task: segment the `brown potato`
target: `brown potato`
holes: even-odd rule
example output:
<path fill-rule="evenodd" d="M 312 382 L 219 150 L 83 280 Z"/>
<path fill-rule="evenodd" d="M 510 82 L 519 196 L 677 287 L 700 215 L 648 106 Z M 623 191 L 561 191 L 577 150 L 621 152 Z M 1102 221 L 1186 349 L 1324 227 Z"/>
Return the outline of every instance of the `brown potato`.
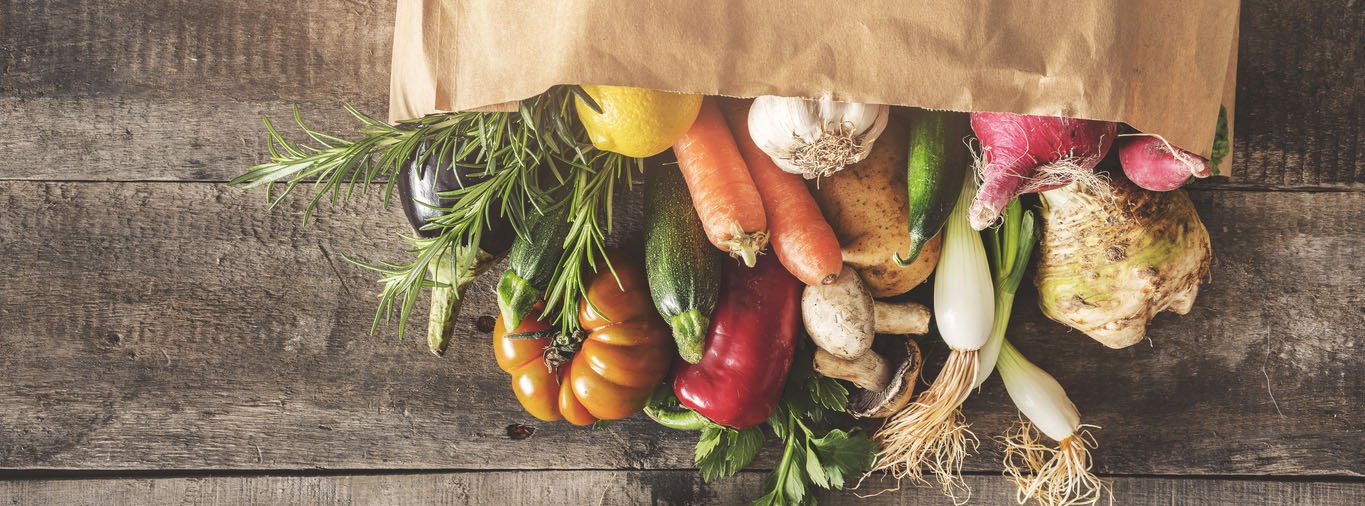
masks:
<path fill-rule="evenodd" d="M 809 183 L 812 193 L 841 243 L 844 262 L 858 271 L 873 297 L 887 297 L 903 294 L 926 280 L 933 270 L 940 253 L 940 237 L 936 237 L 926 244 L 915 263 L 907 267 L 899 267 L 892 256 L 908 247 L 908 228 L 906 178 L 908 150 L 908 132 L 894 116 L 866 159 L 831 176 Z"/>

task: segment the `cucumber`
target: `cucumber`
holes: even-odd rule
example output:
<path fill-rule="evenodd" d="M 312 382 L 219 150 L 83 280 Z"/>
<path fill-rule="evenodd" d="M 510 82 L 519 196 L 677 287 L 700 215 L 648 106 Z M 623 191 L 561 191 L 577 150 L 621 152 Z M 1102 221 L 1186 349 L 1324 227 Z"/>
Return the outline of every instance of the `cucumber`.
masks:
<path fill-rule="evenodd" d="M 967 147 L 962 142 L 971 132 L 967 114 L 945 111 L 914 109 L 910 115 L 910 141 L 907 174 L 909 233 L 910 243 L 908 253 L 903 258 L 899 252 L 894 255 L 895 262 L 902 267 L 912 265 L 922 249 L 942 228 L 954 206 L 964 183 L 965 172 L 970 164 Z"/>
<path fill-rule="evenodd" d="M 500 278 L 497 288 L 498 305 L 507 331 L 517 328 L 539 299 L 550 283 L 564 251 L 564 243 L 572 225 L 568 218 L 568 205 L 562 205 L 542 215 L 533 215 L 528 218 L 528 229 L 525 237 L 519 236 L 514 240 L 508 254 L 508 267 Z"/>
<path fill-rule="evenodd" d="M 645 265 L 650 292 L 656 308 L 670 326 L 681 357 L 689 363 L 698 363 L 702 356 L 711 316 L 716 304 L 721 280 L 721 254 L 710 244 L 693 204 L 681 172 L 670 163 L 655 165 L 650 172 L 646 187 L 645 238 Z"/>

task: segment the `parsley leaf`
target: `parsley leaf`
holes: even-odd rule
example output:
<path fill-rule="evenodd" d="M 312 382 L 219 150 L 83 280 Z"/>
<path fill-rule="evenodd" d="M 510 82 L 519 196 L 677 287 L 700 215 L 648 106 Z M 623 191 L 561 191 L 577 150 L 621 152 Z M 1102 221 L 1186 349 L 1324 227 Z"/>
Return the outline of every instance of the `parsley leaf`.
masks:
<path fill-rule="evenodd" d="M 812 479 L 817 485 L 827 489 L 842 489 L 847 478 L 863 474 L 870 470 L 874 460 L 877 447 L 875 443 L 861 433 L 832 429 L 822 437 L 810 440 L 810 449 L 812 454 L 817 455 L 823 471 L 822 479 L 827 479 L 826 484 L 822 484 L 820 480 Z M 812 470 L 808 470 L 814 479 L 816 473 Z"/>
<path fill-rule="evenodd" d="M 781 402 L 767 423 L 784 445 L 782 457 L 767 481 L 768 492 L 752 504 L 761 506 L 783 504 L 812 504 L 816 501 L 809 491 L 810 485 L 831 490 L 842 489 L 849 478 L 863 474 L 871 468 L 878 447 L 861 432 L 832 429 L 821 434 L 811 428 L 827 422 L 837 414 L 845 411 L 849 391 L 838 381 L 815 374 L 810 366 L 808 346 L 802 346 L 793 365 Z"/>
<path fill-rule="evenodd" d="M 816 375 L 812 375 L 809 384 L 810 396 L 814 402 L 831 411 L 838 412 L 844 412 L 848 401 L 848 390 L 835 379 Z"/>
<path fill-rule="evenodd" d="M 737 439 L 732 448 L 729 459 L 733 468 L 732 474 L 748 466 L 757 455 L 765 440 L 764 435 L 760 427 L 751 427 L 737 432 Z"/>
<path fill-rule="evenodd" d="M 764 438 L 761 428 L 753 427 L 737 430 L 713 424 L 702 429 L 697 445 L 694 460 L 705 482 L 711 482 L 717 479 L 732 476 L 750 464 L 762 446 Z"/>
<path fill-rule="evenodd" d="M 805 452 L 792 448 L 790 461 L 784 468 L 778 468 L 786 473 L 783 479 L 783 491 L 788 503 L 801 504 L 806 500 L 807 484 L 807 479 L 805 465 Z"/>
<path fill-rule="evenodd" d="M 798 441 L 801 428 L 793 426 L 797 421 L 789 416 L 781 425 L 787 425 L 785 431 L 793 436 L 786 439 L 781 459 L 766 481 L 769 492 L 749 504 L 752 506 L 770 506 L 794 504 L 802 504 L 807 499 L 813 502 L 815 498 L 806 496 L 807 469 L 805 465 L 806 453 L 804 441 Z"/>
<path fill-rule="evenodd" d="M 827 472 L 822 465 L 818 455 L 813 447 L 807 445 L 805 449 L 806 457 L 806 474 L 814 484 L 822 488 L 827 489 L 831 489 L 831 480 L 835 477 Z"/>
<path fill-rule="evenodd" d="M 811 485 L 829 490 L 841 490 L 850 479 L 868 472 L 875 458 L 876 444 L 858 430 L 829 429 L 828 424 L 844 411 L 848 396 L 848 389 L 839 381 L 816 374 L 811 367 L 811 346 L 804 341 L 799 344 L 781 400 L 764 424 L 782 443 L 782 455 L 776 467 L 766 480 L 766 493 L 750 504 L 759 506 L 797 504 L 814 504 L 815 498 L 811 492 Z M 765 440 L 761 426 L 737 430 L 708 422 L 700 431 L 693 459 L 706 482 L 734 475 L 752 462 Z M 650 401 L 653 406 L 667 404 L 667 394 Z"/>

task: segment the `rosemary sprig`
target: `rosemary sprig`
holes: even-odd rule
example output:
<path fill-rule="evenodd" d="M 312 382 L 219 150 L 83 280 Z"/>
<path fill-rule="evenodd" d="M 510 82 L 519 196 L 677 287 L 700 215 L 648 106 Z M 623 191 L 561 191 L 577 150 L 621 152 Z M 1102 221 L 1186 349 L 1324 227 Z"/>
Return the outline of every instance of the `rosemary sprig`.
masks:
<path fill-rule="evenodd" d="M 431 266 L 438 265 L 437 260 L 447 254 L 453 258 L 448 264 L 453 271 L 447 279 L 458 280 L 463 273 L 473 268 L 469 250 L 474 249 L 452 242 L 454 235 L 443 234 L 429 239 L 410 237 L 413 245 L 407 252 L 416 258 L 409 264 L 397 264 L 382 262 L 372 264 L 347 257 L 348 262 L 378 272 L 383 288 L 380 293 L 379 302 L 370 332 L 376 332 L 380 321 L 391 321 L 396 303 L 401 302 L 398 307 L 400 339 L 404 336 L 408 317 L 415 306 L 422 289 L 449 286 L 435 281 L 436 275 L 428 276 Z"/>
<path fill-rule="evenodd" d="M 574 99 L 585 97 L 596 111 L 598 105 L 577 86 L 560 86 L 522 102 L 517 112 L 453 113 L 431 115 L 390 125 L 346 105 L 346 110 L 361 121 L 358 140 L 348 140 L 309 128 L 296 107 L 293 120 L 315 145 L 295 143 L 283 137 L 268 118 L 264 119 L 271 158 L 228 183 L 249 188 L 265 186 L 272 209 L 303 183 L 312 181 L 317 189 L 304 210 L 305 223 L 323 198 L 335 203 L 349 198 L 357 189 L 364 193 L 377 182 L 385 180 L 383 201 L 387 206 L 400 172 L 407 163 L 421 164 L 436 155 L 438 165 L 473 173 L 483 180 L 441 195 L 455 202 L 422 230 L 438 232 L 430 239 L 411 238 L 410 264 L 352 262 L 379 273 L 383 287 L 372 333 L 380 320 L 389 321 L 397 311 L 400 339 L 422 289 L 449 286 L 434 281 L 433 265 L 446 254 L 456 261 L 439 263 L 453 270 L 444 279 L 463 280 L 476 268 L 479 239 L 495 214 L 506 217 L 517 234 L 525 239 L 527 212 L 539 212 L 557 205 L 569 205 L 573 225 L 548 295 L 547 311 L 558 311 L 558 320 L 566 332 L 577 328 L 576 308 L 583 289 L 583 265 L 595 272 L 605 256 L 605 236 L 610 233 L 612 194 L 619 180 L 631 182 L 630 167 L 640 168 L 641 161 L 596 150 L 575 118 Z"/>
<path fill-rule="evenodd" d="M 358 186 L 365 187 L 381 179 L 387 179 L 385 204 L 396 180 L 393 175 L 425 145 L 433 146 L 427 153 L 446 152 L 460 119 L 452 115 L 434 115 L 390 125 L 365 114 L 349 105 L 344 105 L 345 109 L 362 123 L 359 140 L 350 141 L 315 130 L 305 123 L 298 108 L 294 107 L 293 118 L 300 130 L 318 145 L 313 146 L 291 142 L 282 135 L 268 118 L 262 118 L 266 128 L 270 161 L 250 167 L 246 172 L 230 181 L 228 185 L 239 185 L 249 188 L 264 186 L 272 209 L 304 182 L 314 181 L 319 189 L 305 208 L 304 219 L 306 223 L 318 204 L 329 196 L 334 205 L 344 196 L 349 197 Z M 276 193 L 272 184 L 279 182 L 285 186 Z"/>
<path fill-rule="evenodd" d="M 564 333 L 571 333 L 579 328 L 577 316 L 581 295 L 586 292 L 585 278 L 598 271 L 598 261 L 602 260 L 605 268 L 612 269 L 606 254 L 605 239 L 611 232 L 613 219 L 613 196 L 618 183 L 624 183 L 628 189 L 633 183 L 633 172 L 643 172 L 643 160 L 627 157 L 613 153 L 599 151 L 587 166 L 577 166 L 569 203 L 570 207 L 568 215 L 572 224 L 565 240 L 565 248 L 545 296 L 545 314 L 557 314 L 557 322 Z"/>
<path fill-rule="evenodd" d="M 403 264 L 380 263 L 374 264 L 348 259 L 357 265 L 378 272 L 383 286 L 371 332 L 375 332 L 380 321 L 391 321 L 396 308 L 400 340 L 405 335 L 408 319 L 423 289 L 448 286 L 434 280 L 433 268 L 451 268 L 447 280 L 462 280 L 477 267 L 478 245 L 489 220 L 489 211 L 501 200 L 503 209 L 509 209 L 510 222 L 524 230 L 524 225 L 516 225 L 525 215 L 519 214 L 526 202 L 536 200 L 532 195 L 540 196 L 540 190 L 533 185 L 534 169 L 523 168 L 513 170 L 500 170 L 487 179 L 454 191 L 443 193 L 441 197 L 453 199 L 456 204 L 441 210 L 446 213 L 428 224 L 427 228 L 436 228 L 441 233 L 429 239 L 410 238 L 414 245 L 408 252 L 415 258 L 411 263 Z M 448 252 L 455 260 L 445 265 L 433 267 L 435 260 Z M 454 296 L 459 299 L 459 291 L 455 290 Z"/>
<path fill-rule="evenodd" d="M 313 181 L 319 188 L 305 209 L 305 222 L 321 201 L 329 196 L 333 204 L 380 180 L 386 180 L 384 201 L 386 205 L 396 182 L 395 175 L 409 162 L 423 163 L 432 155 L 443 165 L 448 159 L 468 168 L 483 168 L 486 176 L 505 170 L 523 170 L 543 165 L 563 181 L 562 169 L 571 161 L 587 162 L 594 150 L 576 123 L 566 118 L 573 118 L 572 100 L 582 89 L 575 86 L 560 86 L 523 102 L 517 112 L 469 112 L 434 114 L 389 125 L 346 104 L 342 107 L 361 122 L 359 139 L 351 141 L 313 129 L 305 123 L 298 108 L 294 107 L 293 118 L 298 127 L 316 146 L 292 142 L 281 134 L 268 117 L 264 118 L 270 160 L 252 167 L 228 183 L 249 188 L 266 186 L 272 209 L 304 182 Z M 277 182 L 286 184 L 277 194 L 270 185 Z"/>

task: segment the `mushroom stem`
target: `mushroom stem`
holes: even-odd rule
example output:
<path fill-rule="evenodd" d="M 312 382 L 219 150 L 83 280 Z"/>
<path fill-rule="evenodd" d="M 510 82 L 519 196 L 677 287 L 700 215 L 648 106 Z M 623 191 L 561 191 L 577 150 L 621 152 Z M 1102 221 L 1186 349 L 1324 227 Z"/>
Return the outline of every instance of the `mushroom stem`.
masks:
<path fill-rule="evenodd" d="M 859 388 L 872 392 L 879 392 L 885 389 L 891 382 L 892 371 L 886 361 L 874 351 L 869 351 L 852 360 L 839 357 L 822 349 L 817 349 L 814 358 L 814 370 L 823 376 L 850 381 Z"/>
<path fill-rule="evenodd" d="M 898 302 L 900 303 L 874 301 L 874 320 L 875 332 L 885 334 L 906 334 L 923 335 L 928 333 L 931 315 L 929 310 L 926 306 L 912 302 Z"/>

